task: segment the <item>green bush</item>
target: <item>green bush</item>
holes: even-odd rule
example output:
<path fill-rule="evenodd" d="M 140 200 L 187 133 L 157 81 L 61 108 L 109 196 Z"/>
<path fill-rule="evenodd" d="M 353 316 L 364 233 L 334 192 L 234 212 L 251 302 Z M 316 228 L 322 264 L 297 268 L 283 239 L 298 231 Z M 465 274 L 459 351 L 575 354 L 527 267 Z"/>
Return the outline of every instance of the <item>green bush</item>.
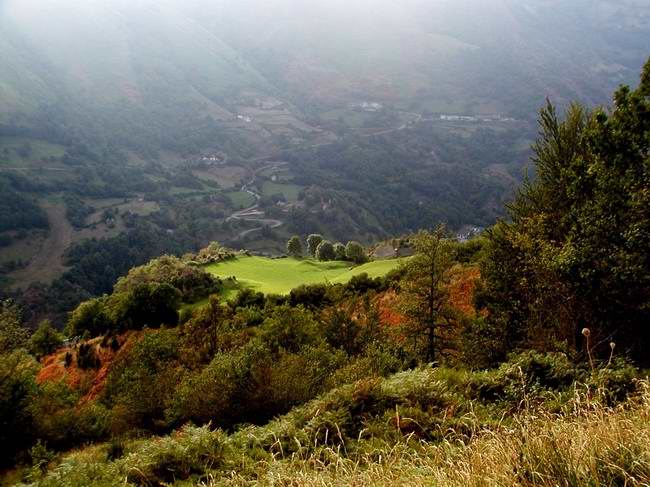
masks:
<path fill-rule="evenodd" d="M 33 397 L 30 408 L 33 417 L 36 436 L 44 441 L 53 448 L 60 450 L 72 448 L 80 444 L 101 440 L 107 437 L 110 423 L 110 412 L 101 403 L 95 402 L 80 403 L 81 396 L 80 391 L 74 390 L 63 382 L 45 382 L 39 388 L 37 394 Z"/>
<path fill-rule="evenodd" d="M 199 428 L 187 426 L 173 435 L 145 443 L 136 451 L 126 456 L 123 461 L 123 468 L 127 473 L 127 480 L 136 485 L 146 486 L 161 485 L 189 479 L 194 475 L 200 475 L 211 469 L 217 469 L 223 464 L 227 457 L 227 451 L 225 447 L 225 435 L 210 431 L 207 427 Z"/>
<path fill-rule="evenodd" d="M 63 338 L 53 326 L 49 320 L 44 320 L 39 326 L 35 333 L 31 336 L 29 344 L 30 352 L 38 358 L 51 354 L 61 346 L 63 342 Z"/>
<path fill-rule="evenodd" d="M 328 288 L 326 285 L 318 284 L 313 285 L 302 285 L 291 290 L 289 298 L 290 305 L 294 307 L 301 306 L 312 309 L 319 308 L 329 303 L 328 294 Z"/>
<path fill-rule="evenodd" d="M 165 409 L 175 394 L 175 390 L 185 371 L 179 361 L 180 340 L 177 330 L 155 330 L 147 332 L 128 354 L 121 355 L 113 364 L 102 395 L 102 400 L 112 411 L 115 433 L 124 433 L 132 429 L 142 428 L 154 431 L 166 430 Z"/>
<path fill-rule="evenodd" d="M 135 291 L 138 287 L 144 284 L 167 284 L 178 290 L 184 302 L 193 302 L 200 298 L 217 292 L 221 286 L 221 282 L 218 278 L 199 267 L 189 265 L 176 257 L 170 256 L 162 256 L 143 266 L 133 268 L 129 271 L 128 275 L 119 279 L 114 288 L 116 293 L 127 293 Z"/>
<path fill-rule="evenodd" d="M 638 369 L 622 358 L 616 358 L 610 363 L 599 366 L 589 377 L 587 384 L 589 387 L 598 392 L 600 397 L 609 405 L 617 404 L 625 400 L 629 395 L 637 390 L 638 381 L 641 377 Z"/>
<path fill-rule="evenodd" d="M 247 380 L 251 366 L 246 362 L 250 352 L 246 349 L 238 353 L 219 354 L 202 370 L 185 376 L 171 398 L 165 414 L 168 423 L 172 425 L 179 425 L 189 422 L 197 424 L 205 424 L 211 422 L 216 425 L 227 427 L 238 421 L 244 419 L 249 405 L 243 401 L 243 394 L 247 389 L 249 384 Z"/>
<path fill-rule="evenodd" d="M 178 312 L 181 302 L 181 294 L 177 289 L 169 284 L 140 284 L 136 286 L 129 292 L 114 294 L 109 300 L 109 312 L 112 322 L 116 324 L 118 329 L 140 329 L 146 326 L 156 328 L 165 325 L 177 325 L 179 317 Z"/>
<path fill-rule="evenodd" d="M 77 336 L 81 336 L 85 332 L 89 332 L 91 336 L 98 336 L 111 330 L 114 326 L 113 322 L 109 316 L 106 307 L 106 298 L 100 298 L 87 301 L 80 304 L 71 314 L 67 324 L 66 331 L 67 335 L 72 337 Z"/>

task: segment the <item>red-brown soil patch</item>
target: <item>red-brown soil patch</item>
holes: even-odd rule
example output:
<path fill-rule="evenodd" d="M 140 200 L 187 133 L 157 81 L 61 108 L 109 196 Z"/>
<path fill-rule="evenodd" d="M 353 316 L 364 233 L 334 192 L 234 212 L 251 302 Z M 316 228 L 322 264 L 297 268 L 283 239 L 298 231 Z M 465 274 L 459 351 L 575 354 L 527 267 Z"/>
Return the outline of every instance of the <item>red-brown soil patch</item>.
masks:
<path fill-rule="evenodd" d="M 141 332 L 129 332 L 118 337 L 120 347 L 116 352 L 109 346 L 101 346 L 102 338 L 96 338 L 87 342 L 95 347 L 95 351 L 100 361 L 100 367 L 96 369 L 80 369 L 77 365 L 77 353 L 78 345 L 63 347 L 53 354 L 42 359 L 42 367 L 36 379 L 37 383 L 65 381 L 67 385 L 73 389 L 79 389 L 88 387 L 87 391 L 81 399 L 80 404 L 95 400 L 105 387 L 107 378 L 116 359 L 121 356 L 128 353 L 141 336 Z M 72 354 L 72 360 L 69 366 L 64 365 L 67 353 Z"/>

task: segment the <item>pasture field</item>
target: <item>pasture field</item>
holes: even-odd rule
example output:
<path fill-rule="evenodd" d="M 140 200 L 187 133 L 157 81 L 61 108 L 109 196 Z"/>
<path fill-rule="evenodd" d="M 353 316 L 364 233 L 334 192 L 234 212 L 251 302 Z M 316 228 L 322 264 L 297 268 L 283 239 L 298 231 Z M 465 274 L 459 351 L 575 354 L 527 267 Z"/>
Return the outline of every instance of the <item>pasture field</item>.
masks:
<path fill-rule="evenodd" d="M 269 181 L 264 181 L 262 188 L 262 193 L 266 196 L 271 196 L 277 194 L 282 194 L 287 201 L 297 201 L 299 193 L 302 188 L 299 186 L 291 184 L 281 184 Z"/>
<path fill-rule="evenodd" d="M 61 158 L 65 153 L 65 147 L 40 140 L 23 137 L 3 136 L 0 139 L 0 162 L 10 166 L 15 165 L 23 167 L 29 167 L 33 166 L 35 162 L 44 160 L 50 157 Z M 23 157 L 19 154 L 20 147 L 29 147 L 28 153 Z"/>
<path fill-rule="evenodd" d="M 200 179 L 215 182 L 223 188 L 230 188 L 241 185 L 246 178 L 247 173 L 245 168 L 240 166 L 218 166 L 205 169 L 193 169 L 192 174 Z"/>
<path fill-rule="evenodd" d="M 234 208 L 239 209 L 244 209 L 249 207 L 255 204 L 255 199 L 250 193 L 239 191 L 225 193 L 230 200 Z"/>
<path fill-rule="evenodd" d="M 395 259 L 370 262 L 359 266 L 355 266 L 349 262 L 336 261 L 328 262 L 320 262 L 309 259 L 300 260 L 291 258 L 273 259 L 262 257 L 239 257 L 228 261 L 210 265 L 205 268 L 208 272 L 225 279 L 234 276 L 241 287 L 248 288 L 267 294 L 287 294 L 294 288 L 304 284 L 335 283 L 345 283 L 355 276 L 366 272 L 371 278 L 383 276 L 400 265 L 405 259 Z M 236 291 L 231 289 L 230 295 Z"/>

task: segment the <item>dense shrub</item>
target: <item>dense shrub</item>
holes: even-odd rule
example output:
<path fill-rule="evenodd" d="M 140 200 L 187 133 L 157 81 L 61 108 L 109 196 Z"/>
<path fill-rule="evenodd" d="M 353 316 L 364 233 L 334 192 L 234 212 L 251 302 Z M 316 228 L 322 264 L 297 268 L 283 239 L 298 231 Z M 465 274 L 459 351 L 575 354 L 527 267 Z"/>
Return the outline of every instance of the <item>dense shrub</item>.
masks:
<path fill-rule="evenodd" d="M 98 368 L 101 364 L 94 345 L 87 343 L 81 343 L 78 348 L 77 355 L 77 366 L 81 369 L 94 369 Z"/>
<path fill-rule="evenodd" d="M 145 283 L 136 286 L 128 292 L 114 294 L 108 302 L 109 314 L 117 329 L 139 329 L 145 326 L 152 327 L 159 327 L 163 325 L 177 325 L 179 317 L 178 312 L 181 302 L 181 294 L 176 288 L 168 284 Z"/>
<path fill-rule="evenodd" d="M 49 320 L 44 320 L 39 326 L 35 333 L 30 337 L 29 348 L 31 353 L 38 358 L 51 354 L 62 345 L 63 339 L 59 332 L 54 328 Z"/>
<path fill-rule="evenodd" d="M 265 302 L 265 298 L 264 294 L 251 290 L 253 289 L 245 288 L 238 292 L 238 293 L 234 300 L 232 300 L 230 304 L 233 309 L 244 308 L 249 307 L 256 308 L 260 308 L 264 306 Z"/>
<path fill-rule="evenodd" d="M 9 246 L 13 243 L 13 239 L 11 235 L 5 234 L 0 234 L 0 248 Z"/>
<path fill-rule="evenodd" d="M 11 465 L 16 454 L 29 446 L 36 432 L 33 426 L 33 419 L 31 405 L 37 391 L 35 380 L 38 369 L 38 365 L 34 359 L 21 350 L 16 352 L 0 354 L 0 465 L 7 466 Z"/>
<path fill-rule="evenodd" d="M 109 316 L 106 307 L 106 298 L 100 298 L 81 303 L 70 315 L 65 332 L 70 336 L 80 336 L 87 332 L 92 336 L 98 336 L 111 330 L 114 325 L 112 320 Z"/>
<path fill-rule="evenodd" d="M 290 291 L 289 301 L 292 306 L 303 306 L 312 309 L 319 308 L 330 302 L 327 296 L 328 288 L 326 285 L 316 284 L 314 285 L 302 285 Z"/>
<path fill-rule="evenodd" d="M 177 385 L 184 373 L 179 361 L 180 341 L 178 331 L 174 330 L 147 331 L 142 338 L 128 354 L 121 355 L 113 364 L 102 395 L 102 400 L 113 412 L 114 431 L 124 433 L 131 429 L 144 428 L 152 430 L 164 429 L 165 425 L 164 419 L 166 406 L 174 395 Z"/>
<path fill-rule="evenodd" d="M 80 444 L 104 439 L 108 435 L 110 420 L 110 413 L 102 404 L 94 402 L 79 405 L 80 392 L 71 388 L 63 382 L 43 383 L 33 398 L 30 409 L 34 419 L 34 429 L 38 438 L 44 441 L 52 448 L 59 450 L 72 448 Z"/>
<path fill-rule="evenodd" d="M 190 303 L 218 291 L 221 285 L 220 280 L 201 268 L 189 265 L 174 256 L 164 256 L 151 261 L 145 265 L 131 269 L 125 277 L 120 278 L 115 286 L 115 293 L 122 293 L 132 292 L 142 284 L 169 284 L 178 290 L 183 301 Z"/>
<path fill-rule="evenodd" d="M 8 230 L 30 229 L 34 228 L 45 229 L 49 228 L 49 222 L 46 214 L 36 201 L 17 192 L 13 189 L 10 182 L 4 177 L 0 177 L 0 232 Z"/>
<path fill-rule="evenodd" d="M 189 261 L 196 264 L 206 264 L 218 262 L 235 258 L 236 256 L 235 252 L 222 246 L 217 242 L 213 242 L 205 248 L 201 249 L 195 256 L 190 256 Z"/>

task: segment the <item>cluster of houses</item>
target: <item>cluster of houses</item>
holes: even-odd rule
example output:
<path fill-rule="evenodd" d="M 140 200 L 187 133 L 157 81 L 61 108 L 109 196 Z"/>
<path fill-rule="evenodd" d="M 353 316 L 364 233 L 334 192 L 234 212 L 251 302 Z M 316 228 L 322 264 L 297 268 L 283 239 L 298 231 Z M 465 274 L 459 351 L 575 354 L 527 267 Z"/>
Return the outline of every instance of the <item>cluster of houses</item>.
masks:
<path fill-rule="evenodd" d="M 223 165 L 227 162 L 227 158 L 224 154 L 220 153 L 207 153 L 187 160 L 186 162 L 190 167 L 199 166 L 218 166 Z"/>
<path fill-rule="evenodd" d="M 353 103 L 348 106 L 352 110 L 360 110 L 368 112 L 376 112 L 380 111 L 384 108 L 383 104 L 376 102 L 371 102 L 366 101 L 359 103 Z"/>

